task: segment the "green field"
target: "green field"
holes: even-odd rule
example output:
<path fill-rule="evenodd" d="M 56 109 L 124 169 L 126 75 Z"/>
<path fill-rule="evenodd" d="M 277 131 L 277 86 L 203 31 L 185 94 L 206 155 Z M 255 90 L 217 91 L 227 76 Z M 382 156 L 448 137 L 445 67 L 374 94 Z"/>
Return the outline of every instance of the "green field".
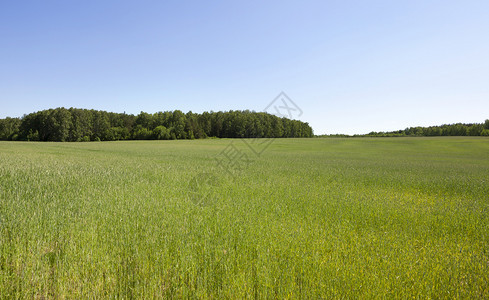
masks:
<path fill-rule="evenodd" d="M 66 143 L 0 142 L 0 298 L 271 298 L 312 299 L 338 297 L 397 298 L 489 298 L 489 138 L 333 138 L 327 139 L 277 139 L 257 157 L 241 140 L 203 140 Z M 231 174 L 216 163 L 225 156 L 221 153 L 231 143 L 249 159 Z"/>

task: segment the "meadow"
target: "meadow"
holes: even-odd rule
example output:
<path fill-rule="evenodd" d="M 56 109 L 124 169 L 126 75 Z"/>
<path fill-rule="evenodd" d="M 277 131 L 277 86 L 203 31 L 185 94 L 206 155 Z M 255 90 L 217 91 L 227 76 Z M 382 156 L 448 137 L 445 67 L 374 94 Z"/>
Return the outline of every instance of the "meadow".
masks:
<path fill-rule="evenodd" d="M 489 298 L 489 139 L 481 137 L 419 138 L 353 138 L 275 139 L 258 155 L 242 140 L 225 139 L 67 143 L 0 142 L 0 298 L 44 299 L 49 298 L 145 298 L 192 298 L 201 299 L 234 298 L 314 299 L 329 298 Z M 222 167 L 223 159 L 230 157 L 228 149 L 236 152 L 228 168 Z"/>

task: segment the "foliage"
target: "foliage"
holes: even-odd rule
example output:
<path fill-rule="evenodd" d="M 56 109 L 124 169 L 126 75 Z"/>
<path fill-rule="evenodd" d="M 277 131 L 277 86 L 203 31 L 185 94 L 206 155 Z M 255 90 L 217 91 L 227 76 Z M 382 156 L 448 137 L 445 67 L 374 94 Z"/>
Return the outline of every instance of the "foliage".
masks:
<path fill-rule="evenodd" d="M 0 119 L 0 140 L 15 140 L 14 136 L 18 135 L 20 124 L 21 126 L 21 120 L 17 118 L 11 118 L 7 117 L 6 119 Z"/>
<path fill-rule="evenodd" d="M 485 126 L 489 126 L 489 120 L 486 120 L 485 123 L 481 124 L 476 123 L 472 124 L 467 124 L 459 123 L 446 125 L 425 127 L 412 127 L 397 131 L 391 132 L 370 132 L 367 136 L 387 137 L 402 136 L 481 136 Z"/>
<path fill-rule="evenodd" d="M 99 140 L 106 141 L 136 139 L 142 140 L 153 139 L 199 139 L 208 137 L 229 138 L 296 137 L 313 137 L 312 128 L 306 123 L 300 121 L 277 117 L 269 114 L 246 111 L 213 112 L 200 114 L 190 112 L 186 114 L 179 110 L 163 112 L 152 114 L 142 112 L 136 116 L 132 115 L 73 108 L 57 108 L 37 112 L 26 115 L 21 118 L 12 118 L 0 119 L 0 140 L 55 141 L 94 141 Z"/>
<path fill-rule="evenodd" d="M 367 136 L 372 137 L 402 137 L 409 136 L 413 137 L 426 136 L 488 136 L 489 128 L 489 120 L 485 120 L 485 122 L 480 124 L 480 123 L 467 124 L 459 123 L 439 126 L 421 127 L 410 127 L 403 130 L 399 130 L 390 132 L 371 132 L 365 135 L 357 134 L 352 136 L 354 137 L 363 137 Z M 351 137 L 351 135 L 339 134 L 333 134 L 329 135 L 318 135 L 317 137 Z"/>

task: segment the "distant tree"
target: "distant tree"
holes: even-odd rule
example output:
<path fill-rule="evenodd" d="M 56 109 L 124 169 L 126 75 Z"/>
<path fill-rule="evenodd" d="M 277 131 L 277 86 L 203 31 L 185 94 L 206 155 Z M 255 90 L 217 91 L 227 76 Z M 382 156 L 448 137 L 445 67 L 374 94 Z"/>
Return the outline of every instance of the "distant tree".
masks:
<path fill-rule="evenodd" d="M 199 114 L 189 112 L 185 114 L 179 110 L 162 112 L 151 114 L 141 112 L 138 116 L 101 111 L 71 108 L 57 108 L 37 112 L 26 115 L 21 118 L 12 118 L 0 119 L 0 140 L 10 140 L 71 141 L 145 139 L 186 139 L 213 137 L 243 138 L 282 137 L 309 137 L 313 135 L 312 129 L 307 123 L 278 117 L 265 113 L 259 113 L 248 111 L 206 112 Z"/>
<path fill-rule="evenodd" d="M 149 129 L 153 129 L 154 122 L 153 121 L 153 115 L 144 112 L 140 112 L 140 113 L 137 117 L 135 123 L 136 125 L 140 125 L 141 127 Z"/>
<path fill-rule="evenodd" d="M 451 131 L 450 131 L 452 136 L 466 136 L 468 133 L 468 127 L 463 124 L 457 123 L 459 124 L 453 124 L 455 125 L 451 126 Z"/>
<path fill-rule="evenodd" d="M 200 115 L 197 116 L 198 120 L 199 126 L 202 130 L 204 133 L 203 137 L 211 136 L 212 134 L 212 114 L 207 112 L 204 112 Z"/>
<path fill-rule="evenodd" d="M 209 136 L 219 137 L 223 137 L 223 133 L 224 113 L 222 112 L 211 113 L 211 133 Z"/>
<path fill-rule="evenodd" d="M 21 124 L 21 120 L 18 118 L 10 118 L 8 117 L 4 119 L 0 119 L 0 140 L 13 140 L 13 136 L 18 136 Z"/>
<path fill-rule="evenodd" d="M 470 126 L 468 130 L 468 135 L 473 136 L 480 136 L 484 128 L 482 124 L 474 124 Z"/>
<path fill-rule="evenodd" d="M 39 132 L 36 130 L 33 132 L 31 129 L 29 133 L 27 136 L 27 140 L 30 141 L 39 141 Z"/>
<path fill-rule="evenodd" d="M 136 127 L 134 129 L 132 136 L 133 139 L 140 140 L 148 140 L 153 139 L 153 131 L 146 128 L 141 125 L 136 125 Z"/>
<path fill-rule="evenodd" d="M 88 139 L 92 136 L 93 132 L 92 133 L 93 123 L 92 114 L 89 110 L 70 108 L 70 113 L 71 111 L 73 125 L 70 134 L 70 141 L 82 141 Z"/>
<path fill-rule="evenodd" d="M 157 126 L 153 131 L 153 138 L 159 140 L 166 140 L 170 139 L 170 132 L 165 126 L 161 125 L 159 126 Z"/>
<path fill-rule="evenodd" d="M 204 131 L 202 127 L 200 126 L 199 121 L 198 115 L 191 112 L 188 112 L 185 117 L 186 121 L 185 126 L 185 130 L 187 138 L 191 139 L 198 138 L 204 138 L 207 136 Z"/>
<path fill-rule="evenodd" d="M 272 121 L 272 135 L 275 137 L 282 137 L 284 133 L 283 122 L 278 118 L 273 118 Z"/>
<path fill-rule="evenodd" d="M 59 141 L 63 142 L 65 141 L 69 141 L 69 135 L 72 125 L 72 119 L 70 111 L 64 108 L 57 108 L 51 112 L 49 117 L 52 123 L 52 130 L 51 141 Z"/>
<path fill-rule="evenodd" d="M 108 129 L 107 129 L 103 136 L 104 136 L 104 140 L 109 141 L 121 140 L 125 140 L 129 138 L 130 136 L 128 129 L 123 127 L 112 127 Z"/>
<path fill-rule="evenodd" d="M 109 137 L 106 136 L 110 127 L 111 127 L 110 124 L 109 120 L 108 115 L 106 112 L 98 111 L 93 111 L 93 127 L 91 139 L 94 140 L 105 140 Z"/>
<path fill-rule="evenodd" d="M 170 127 L 173 128 L 176 139 L 184 139 L 186 138 L 185 127 L 186 122 L 186 118 L 185 114 L 181 111 L 179 110 L 175 110 L 172 115 L 170 119 Z"/>

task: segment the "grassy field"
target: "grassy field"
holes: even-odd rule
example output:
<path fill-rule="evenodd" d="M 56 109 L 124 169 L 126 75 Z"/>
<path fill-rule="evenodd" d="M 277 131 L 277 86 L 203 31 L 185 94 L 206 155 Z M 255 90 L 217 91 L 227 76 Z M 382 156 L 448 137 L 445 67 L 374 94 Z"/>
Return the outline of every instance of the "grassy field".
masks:
<path fill-rule="evenodd" d="M 258 156 L 242 140 L 146 141 L 75 143 L 38 143 L 0 142 L 0 298 L 266 298 L 312 299 L 338 297 L 397 298 L 489 298 L 489 138 L 356 138 L 352 139 L 276 139 Z M 221 167 L 231 150 L 238 153 L 225 168 Z"/>

